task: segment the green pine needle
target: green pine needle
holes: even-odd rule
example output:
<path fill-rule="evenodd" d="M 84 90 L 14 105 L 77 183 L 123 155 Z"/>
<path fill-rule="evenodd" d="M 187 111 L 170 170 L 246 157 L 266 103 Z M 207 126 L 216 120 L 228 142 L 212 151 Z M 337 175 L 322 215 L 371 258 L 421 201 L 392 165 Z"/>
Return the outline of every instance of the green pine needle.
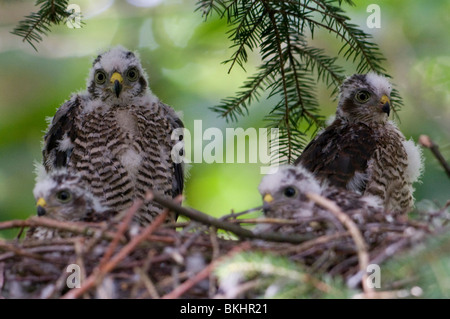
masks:
<path fill-rule="evenodd" d="M 290 0 L 284 1 L 262 0 L 205 0 L 197 2 L 197 10 L 203 12 L 205 19 L 215 13 L 226 20 L 229 26 L 228 36 L 232 43 L 233 54 L 224 63 L 230 64 L 229 71 L 236 65 L 244 68 L 248 60 L 249 51 L 259 50 L 263 63 L 258 67 L 256 74 L 249 76 L 235 96 L 222 99 L 220 104 L 210 108 L 228 121 L 236 121 L 241 117 L 249 114 L 249 106 L 259 101 L 262 96 L 276 100 L 272 110 L 266 118 L 269 127 L 278 127 L 280 131 L 280 158 L 287 163 L 294 161 L 306 144 L 306 133 L 311 128 L 317 129 L 323 125 L 323 119 L 318 115 L 319 107 L 315 88 L 319 80 L 332 90 L 332 96 L 336 96 L 340 85 L 345 77 L 344 69 L 337 64 L 338 56 L 354 63 L 356 73 L 365 73 L 372 71 L 388 76 L 382 65 L 385 59 L 377 46 L 372 40 L 372 36 L 351 23 L 341 6 L 343 2 L 354 6 L 351 0 Z M 313 37 L 319 29 L 331 34 L 341 41 L 342 45 L 336 56 L 329 56 L 323 49 L 313 47 L 308 43 L 307 34 Z M 398 91 L 394 89 L 392 95 L 395 116 L 402 104 Z M 309 123 L 305 127 L 302 123 Z"/>
<path fill-rule="evenodd" d="M 70 14 L 66 10 L 68 4 L 68 0 L 37 0 L 35 5 L 36 7 L 40 6 L 39 11 L 26 16 L 24 20 L 20 21 L 16 28 L 10 33 L 22 37 L 24 42 L 28 42 L 37 52 L 36 44 L 42 41 L 44 36 L 48 34 L 52 25 L 57 25 L 64 21 Z"/>
<path fill-rule="evenodd" d="M 341 279 L 332 279 L 328 277 L 320 278 L 307 273 L 300 265 L 282 256 L 276 256 L 268 253 L 254 252 L 242 252 L 226 260 L 219 264 L 215 271 L 222 289 L 228 295 L 238 293 L 251 298 L 348 298 L 352 293 L 344 284 Z"/>

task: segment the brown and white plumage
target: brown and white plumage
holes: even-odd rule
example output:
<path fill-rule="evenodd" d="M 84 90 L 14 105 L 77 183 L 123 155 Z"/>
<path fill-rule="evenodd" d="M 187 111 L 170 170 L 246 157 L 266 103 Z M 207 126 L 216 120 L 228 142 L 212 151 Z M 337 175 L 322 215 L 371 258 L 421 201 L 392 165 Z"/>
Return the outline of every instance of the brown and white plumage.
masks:
<path fill-rule="evenodd" d="M 305 264 L 312 271 L 326 272 L 330 275 L 343 274 L 348 278 L 359 270 L 358 259 L 361 249 L 357 240 L 361 239 L 371 262 L 380 259 L 380 248 L 395 247 L 402 241 L 403 245 L 410 236 L 413 243 L 423 235 L 422 230 L 415 232 L 410 224 L 406 222 L 404 213 L 396 211 L 385 211 L 383 203 L 378 196 L 364 195 L 345 189 L 319 183 L 312 173 L 300 165 L 280 167 L 275 173 L 264 176 L 258 188 L 263 198 L 264 217 L 255 229 L 256 232 L 266 232 L 275 231 L 287 236 L 298 235 L 311 239 L 299 245 L 285 244 L 277 249 L 287 248 L 292 253 L 291 257 Z M 340 208 L 339 214 L 336 210 L 332 211 L 315 202 L 320 197 L 311 195 L 319 195 L 335 204 Z M 264 241 L 261 245 L 267 246 L 274 245 Z"/>
<path fill-rule="evenodd" d="M 407 141 L 404 136 L 393 122 L 388 119 L 391 107 L 390 102 L 391 87 L 387 79 L 374 73 L 358 74 L 351 76 L 345 80 L 340 89 L 340 97 L 335 120 L 313 139 L 296 161 L 295 165 L 301 164 L 313 173 L 319 181 L 364 194 L 377 196 L 383 201 L 385 209 L 406 212 L 410 211 L 414 204 L 412 183 L 417 180 L 421 172 L 422 164 L 420 149 L 411 141 Z"/>
<path fill-rule="evenodd" d="M 37 215 L 60 221 L 81 222 L 98 222 L 110 219 L 115 213 L 101 204 L 98 198 L 88 191 L 80 175 L 73 173 L 69 173 L 67 169 L 63 168 L 38 176 L 33 192 L 37 205 Z M 27 238 L 46 239 L 57 237 L 65 237 L 66 233 L 55 229 L 40 227 L 35 227 L 30 229 L 27 234 Z"/>
<path fill-rule="evenodd" d="M 301 166 L 282 166 L 275 173 L 264 176 L 259 184 L 258 189 L 263 199 L 264 216 L 273 222 L 261 224 L 254 230 L 258 232 L 276 231 L 288 234 L 306 234 L 318 236 L 326 234 L 332 235 L 345 230 L 345 226 L 340 222 L 334 214 L 323 207 L 310 198 L 310 194 L 319 195 L 335 203 L 341 211 L 350 217 L 361 230 L 374 223 L 396 223 L 399 216 L 395 213 L 385 212 L 382 201 L 378 197 L 369 195 L 363 195 L 341 188 L 320 184 L 313 174 Z M 372 243 L 376 238 L 369 234 L 366 239 L 368 243 Z"/>
<path fill-rule="evenodd" d="M 75 94 L 58 109 L 45 135 L 43 154 L 44 162 L 47 171 L 52 171 L 64 166 L 70 172 L 79 173 L 91 193 L 100 199 L 102 205 L 120 211 L 129 207 L 134 199 L 143 198 L 146 190 L 150 189 L 159 194 L 174 197 L 182 193 L 184 180 L 183 163 L 179 154 L 172 154 L 175 144 L 182 140 L 183 123 L 171 107 L 161 102 L 149 89 L 147 77 L 136 54 L 119 46 L 99 55 L 95 60 L 87 81 L 87 91 Z M 162 211 L 162 206 L 148 202 L 138 213 L 136 219 L 141 224 L 146 224 Z"/>
<path fill-rule="evenodd" d="M 316 214 L 320 214 L 323 209 L 319 206 L 306 195 L 309 193 L 320 195 L 336 203 L 342 210 L 347 212 L 361 209 L 368 213 L 375 213 L 381 211 L 383 207 L 382 203 L 378 197 L 372 196 L 363 196 L 355 192 L 332 186 L 320 184 L 313 174 L 300 165 L 296 166 L 280 166 L 275 172 L 265 175 L 259 184 L 258 189 L 263 198 L 265 215 L 269 217 L 285 218 L 310 217 Z"/>

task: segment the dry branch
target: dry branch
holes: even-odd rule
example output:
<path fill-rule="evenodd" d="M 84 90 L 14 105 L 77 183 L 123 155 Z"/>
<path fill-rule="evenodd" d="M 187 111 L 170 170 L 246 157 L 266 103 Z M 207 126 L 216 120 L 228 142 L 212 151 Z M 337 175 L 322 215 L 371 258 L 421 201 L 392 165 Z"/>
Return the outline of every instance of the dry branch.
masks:
<path fill-rule="evenodd" d="M 39 227 L 39 226 L 66 231 L 73 233 L 88 236 L 94 236 L 98 235 L 102 238 L 107 239 L 112 239 L 114 236 L 114 234 L 103 229 L 102 228 L 106 225 L 103 223 L 69 222 L 56 220 L 44 217 L 33 216 L 25 220 L 15 220 L 0 222 L 0 230 L 22 227 Z"/>
<path fill-rule="evenodd" d="M 364 293 L 369 295 L 373 292 L 373 288 L 368 287 L 367 282 L 367 275 L 366 271 L 369 264 L 369 255 L 367 249 L 367 245 L 360 231 L 357 226 L 348 215 L 343 213 L 339 207 L 333 202 L 319 195 L 312 193 L 307 193 L 307 197 L 326 209 L 337 217 L 340 222 L 347 228 L 353 239 L 356 244 L 360 271 L 363 272 L 362 284 Z"/>
<path fill-rule="evenodd" d="M 198 222 L 224 230 L 229 231 L 241 238 L 256 239 L 260 239 L 268 241 L 279 242 L 301 243 L 314 238 L 308 234 L 300 235 L 302 236 L 293 234 L 287 235 L 280 233 L 271 232 L 261 233 L 256 233 L 230 222 L 215 218 L 211 216 L 196 210 L 183 207 L 177 204 L 171 200 L 148 191 L 147 198 L 148 198 L 177 213 Z"/>
<path fill-rule="evenodd" d="M 100 264 L 98 268 L 94 270 L 92 275 L 88 277 L 82 287 L 79 288 L 79 290 L 75 289 L 71 291 L 62 297 L 64 299 L 70 299 L 77 298 L 90 289 L 103 278 L 106 274 L 112 270 L 129 254 L 143 241 L 158 227 L 162 224 L 167 217 L 169 212 L 170 211 L 166 210 L 160 215 L 138 235 L 135 237 L 125 246 L 110 260 Z"/>
<path fill-rule="evenodd" d="M 231 257 L 237 253 L 250 248 L 250 246 L 248 243 L 244 243 L 234 248 L 225 255 L 218 259 L 212 262 L 205 268 L 199 272 L 192 278 L 185 281 L 185 282 L 169 293 L 163 296 L 162 299 L 172 299 L 181 297 L 185 293 L 196 284 L 202 280 L 208 277 L 216 265 L 221 261 L 227 258 Z"/>
<path fill-rule="evenodd" d="M 450 166 L 443 156 L 442 155 L 439 149 L 439 146 L 433 142 L 429 136 L 425 135 L 421 135 L 419 138 L 419 143 L 424 147 L 428 148 L 436 158 L 443 168 L 449 178 L 450 178 Z"/>
<path fill-rule="evenodd" d="M 62 222 L 36 217 L 23 221 L 0 222 L 0 229 L 31 227 L 49 227 L 73 234 L 67 238 L 55 238 L 43 240 L 26 240 L 0 241 L 0 298 L 211 298 L 220 296 L 214 270 L 224 261 L 243 250 L 284 256 L 310 270 L 304 280 L 320 291 L 327 291 L 315 274 L 325 273 L 363 284 L 364 293 L 362 297 L 377 298 L 393 294 L 374 294 L 364 286 L 365 266 L 369 263 L 380 263 L 405 250 L 436 231 L 436 225 L 444 225 L 444 222 L 434 223 L 435 219 L 447 221 L 448 217 L 444 210 L 424 215 L 418 220 L 388 218 L 384 215 L 371 215 L 366 212 L 344 212 L 320 197 L 309 196 L 328 211 L 329 215 L 291 219 L 245 218 L 245 212 L 230 214 L 217 219 L 195 210 L 181 206 L 177 201 L 148 193 L 146 200 L 153 200 L 167 208 L 164 214 L 159 216 L 148 226 L 139 230 L 138 234 L 133 237 L 130 231 L 132 216 L 144 201 L 138 201 L 118 218 L 101 224 Z M 81 288 L 68 289 L 66 285 L 67 275 L 66 266 L 73 263 L 78 264 L 83 272 Z M 250 280 L 239 285 L 248 296 L 258 296 L 256 290 L 263 280 Z M 190 221 L 179 223 L 166 223 L 169 210 L 188 217 Z M 225 239 L 215 232 L 220 229 L 237 234 L 239 240 Z M 197 270 L 189 268 L 189 261 L 194 256 L 204 264 Z M 256 232 L 239 225 L 254 226 L 262 224 L 269 230 Z M 364 222 L 355 222 L 354 213 Z"/>

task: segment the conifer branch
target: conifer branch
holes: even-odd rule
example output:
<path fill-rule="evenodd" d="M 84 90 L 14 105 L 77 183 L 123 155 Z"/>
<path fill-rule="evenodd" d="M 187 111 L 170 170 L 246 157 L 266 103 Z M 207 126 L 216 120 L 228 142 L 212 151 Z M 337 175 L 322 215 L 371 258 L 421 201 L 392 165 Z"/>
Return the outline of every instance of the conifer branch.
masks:
<path fill-rule="evenodd" d="M 37 0 L 35 4 L 36 7 L 40 7 L 38 12 L 34 12 L 27 16 L 21 21 L 11 33 L 18 36 L 22 37 L 24 42 L 27 42 L 37 51 L 35 44 L 40 42 L 43 40 L 42 36 L 46 36 L 50 31 L 51 26 L 59 24 L 69 17 L 70 13 L 67 10 L 69 0 Z"/>
<path fill-rule="evenodd" d="M 214 11 L 221 18 L 226 19 L 230 29 L 228 34 L 233 52 L 230 58 L 223 62 L 230 64 L 229 73 L 236 64 L 244 69 L 248 59 L 248 51 L 259 50 L 262 61 L 255 75 L 251 75 L 235 96 L 222 99 L 220 104 L 210 108 L 228 121 L 237 121 L 239 117 L 249 115 L 249 105 L 257 103 L 263 92 L 266 98 L 279 99 L 265 118 L 268 128 L 279 128 L 280 136 L 279 156 L 285 162 L 290 162 L 297 157 L 306 144 L 306 133 L 311 128 L 317 129 L 323 125 L 323 119 L 319 114 L 319 108 L 315 89 L 319 80 L 332 90 L 331 96 L 335 96 L 347 72 L 338 64 L 337 60 L 339 56 L 345 60 L 355 62 L 355 73 L 364 73 L 374 71 L 389 77 L 382 65 L 385 59 L 377 46 L 372 40 L 372 36 L 350 22 L 341 6 L 343 2 L 353 6 L 353 1 L 299 0 L 274 1 L 270 0 L 199 0 L 197 9 L 202 11 L 207 20 Z M 343 44 L 335 56 L 329 56 L 323 49 L 312 47 L 307 40 L 307 33 L 313 38 L 317 28 L 335 36 Z M 391 95 L 394 106 L 394 115 L 402 104 L 398 92 L 394 89 Z"/>

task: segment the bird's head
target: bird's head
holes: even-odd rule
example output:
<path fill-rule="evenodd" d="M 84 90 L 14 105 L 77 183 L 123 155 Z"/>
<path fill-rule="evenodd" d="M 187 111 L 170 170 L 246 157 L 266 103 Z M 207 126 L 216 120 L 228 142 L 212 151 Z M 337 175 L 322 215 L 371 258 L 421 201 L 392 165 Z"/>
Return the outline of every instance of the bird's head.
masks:
<path fill-rule="evenodd" d="M 390 92 L 391 94 L 391 86 L 388 80 L 383 76 L 372 72 L 367 74 L 356 74 L 349 77 L 344 81 L 340 88 L 340 97 L 336 115 L 341 119 L 352 123 L 356 122 L 371 123 L 385 123 L 388 119 L 391 109 Z"/>
<path fill-rule="evenodd" d="M 313 193 L 321 194 L 322 190 L 318 182 L 311 173 L 301 166 L 283 166 L 277 168 L 276 172 L 265 175 L 262 179 L 258 187 L 259 192 L 262 196 L 264 213 L 268 216 L 287 218 L 293 217 L 294 213 L 303 213 L 302 210 L 309 211 L 314 203 L 307 198 L 306 193 Z"/>
<path fill-rule="evenodd" d="M 94 201 L 93 196 L 84 188 L 80 176 L 69 173 L 65 169 L 49 173 L 37 182 L 33 191 L 36 201 L 37 215 L 61 221 L 82 221 L 89 209 L 93 209 L 95 205 L 100 205 Z"/>
<path fill-rule="evenodd" d="M 143 96 L 148 88 L 147 76 L 141 65 L 139 58 L 136 54 L 120 46 L 117 46 L 99 55 L 94 61 L 87 81 L 88 91 L 93 99 L 98 99 L 109 102 L 113 105 L 119 105 L 132 103 L 133 98 Z"/>

